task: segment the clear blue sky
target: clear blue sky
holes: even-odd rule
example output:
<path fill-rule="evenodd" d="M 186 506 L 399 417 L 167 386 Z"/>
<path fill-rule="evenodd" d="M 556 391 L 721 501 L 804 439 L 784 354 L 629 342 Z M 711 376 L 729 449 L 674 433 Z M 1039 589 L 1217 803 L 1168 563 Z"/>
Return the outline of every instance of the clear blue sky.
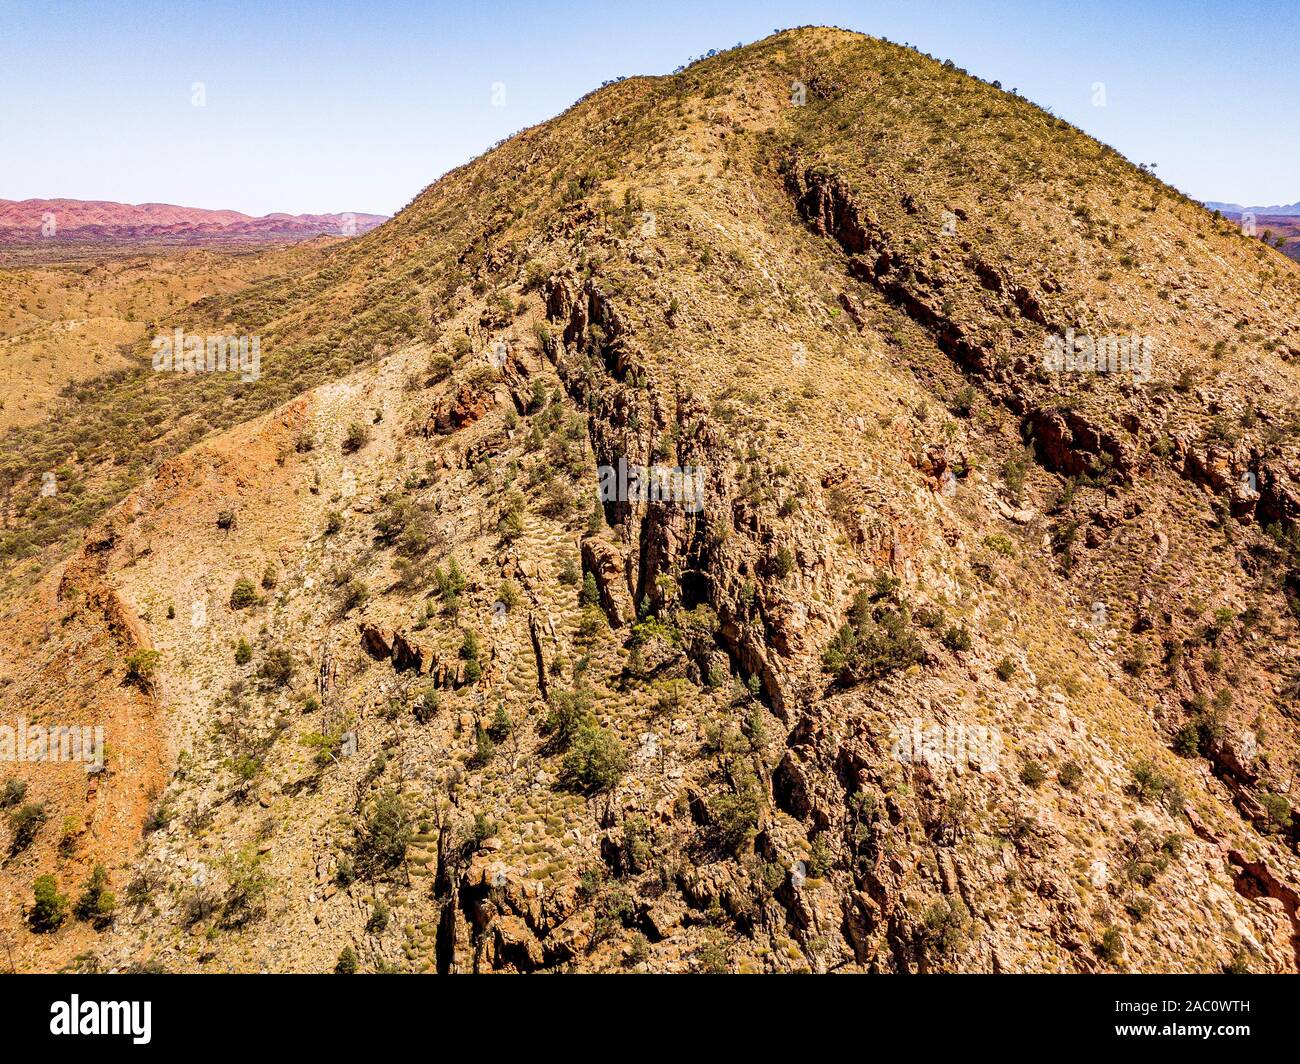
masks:
<path fill-rule="evenodd" d="M 0 198 L 73 197 L 271 212 L 396 211 L 432 180 L 503 137 L 557 113 L 602 81 L 620 75 L 665 73 L 706 49 L 750 42 L 793 24 L 830 24 L 907 42 L 1025 95 L 1141 162 L 1157 162 L 1159 175 L 1194 197 L 1263 205 L 1300 201 L 1300 0 L 897 0 L 893 2 L 685 2 L 681 0 L 482 2 L 228 0 L 0 0 Z M 190 105 L 194 82 L 205 83 L 206 107 Z M 1106 107 L 1092 105 L 1093 83 L 1106 83 Z M 505 107 L 492 107 L 492 83 L 505 84 Z"/>

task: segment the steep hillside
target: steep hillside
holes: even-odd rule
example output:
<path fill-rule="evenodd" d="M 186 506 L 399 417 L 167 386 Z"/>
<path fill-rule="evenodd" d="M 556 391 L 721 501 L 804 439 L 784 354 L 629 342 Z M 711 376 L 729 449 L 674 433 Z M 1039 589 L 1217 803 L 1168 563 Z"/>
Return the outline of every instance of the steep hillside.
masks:
<path fill-rule="evenodd" d="M 9 556 L 29 559 L 0 631 L 2 717 L 106 727 L 105 772 L 20 763 L 18 810 L 44 802 L 44 823 L 12 840 L 0 890 L 18 967 L 198 970 L 466 970 L 1295 971 L 1300 963 L 1300 863 L 1291 808 L 1300 735 L 1300 268 L 1035 106 L 913 51 L 839 30 L 792 30 L 664 77 L 620 81 L 443 178 L 386 225 L 298 270 L 169 316 L 166 325 L 263 337 L 262 378 L 129 372 L 76 393 L 66 415 L 17 438 Z M 65 563 L 45 526 L 63 502 L 39 497 L 39 472 L 56 465 L 123 497 Z M 117 895 L 115 914 L 42 928 L 31 890 L 42 873 L 73 897 L 98 863 Z M 626 466 L 684 471 L 665 500 L 597 494 Z M 1092 338 L 1123 363 L 1093 373 L 1060 356 L 1059 337 Z"/>

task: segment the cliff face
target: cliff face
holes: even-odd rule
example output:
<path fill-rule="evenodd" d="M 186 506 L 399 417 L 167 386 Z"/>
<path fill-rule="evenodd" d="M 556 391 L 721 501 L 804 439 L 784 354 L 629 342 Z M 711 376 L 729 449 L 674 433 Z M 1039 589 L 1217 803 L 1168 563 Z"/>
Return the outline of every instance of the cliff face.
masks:
<path fill-rule="evenodd" d="M 799 30 L 703 62 L 674 77 L 617 83 L 437 183 L 388 225 L 296 274 L 190 311 L 265 336 L 269 383 L 190 401 L 188 413 L 244 401 L 242 422 L 157 468 L 23 609 L 35 621 L 4 653 L 6 716 L 42 687 L 57 708 L 81 700 L 52 670 L 78 644 L 110 645 L 89 691 L 118 693 L 149 734 L 114 738 L 98 793 L 150 797 L 147 832 L 121 824 L 63 845 L 48 827 L 5 865 L 5 918 L 16 927 L 34 875 L 51 871 L 66 891 L 104 861 L 120 900 L 112 926 L 16 934 L 21 966 L 158 964 L 174 970 L 329 970 L 348 947 L 366 970 L 1179 971 L 1297 969 L 1297 833 L 1289 811 L 1297 755 L 1300 271 L 1034 106 L 907 50 L 836 30 Z M 72 791 L 33 765 L 18 768 L 61 813 Z M 153 678 L 130 680 L 125 654 L 141 646 L 158 652 Z"/>

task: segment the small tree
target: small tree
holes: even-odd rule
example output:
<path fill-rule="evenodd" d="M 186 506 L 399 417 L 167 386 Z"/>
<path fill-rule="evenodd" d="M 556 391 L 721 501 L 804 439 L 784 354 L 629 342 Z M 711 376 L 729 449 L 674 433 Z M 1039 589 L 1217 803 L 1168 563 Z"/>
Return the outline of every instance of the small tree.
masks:
<path fill-rule="evenodd" d="M 412 822 L 403 798 L 395 789 L 384 789 L 374 800 L 364 816 L 357 840 L 357 865 L 362 872 L 373 877 L 394 869 L 404 863 L 413 834 Z"/>
<path fill-rule="evenodd" d="M 358 970 L 358 958 L 352 946 L 346 946 L 340 953 L 334 970 L 335 974 L 348 975 L 356 974 Z"/>
<path fill-rule="evenodd" d="M 503 742 L 511 733 L 513 726 L 504 704 L 499 702 L 496 709 L 493 721 L 488 730 L 488 734 L 493 741 L 497 743 Z"/>
<path fill-rule="evenodd" d="M 97 863 L 85 885 L 74 910 L 77 920 L 89 922 L 98 928 L 106 927 L 112 921 L 116 906 L 115 894 L 108 888 L 108 876 L 104 865 Z"/>
<path fill-rule="evenodd" d="M 156 650 L 142 648 L 131 653 L 126 660 L 127 669 L 126 680 L 137 685 L 143 689 L 148 689 L 152 684 L 156 670 L 159 655 Z"/>
<path fill-rule="evenodd" d="M 608 729 L 588 721 L 580 730 L 561 765 L 560 782 L 565 788 L 589 794 L 605 791 L 616 785 L 626 769 L 627 755 L 616 735 Z"/>

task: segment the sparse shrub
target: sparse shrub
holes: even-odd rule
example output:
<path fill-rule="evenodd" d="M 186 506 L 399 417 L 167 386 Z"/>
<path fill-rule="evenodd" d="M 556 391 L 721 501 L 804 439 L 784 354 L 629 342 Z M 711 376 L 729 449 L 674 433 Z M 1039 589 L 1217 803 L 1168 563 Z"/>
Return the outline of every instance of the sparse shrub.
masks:
<path fill-rule="evenodd" d="M 353 578 L 346 584 L 341 604 L 342 611 L 345 613 L 362 605 L 366 602 L 369 596 L 369 590 L 365 582 L 358 578 Z"/>
<path fill-rule="evenodd" d="M 1019 503 L 1022 498 L 1025 481 L 1032 458 L 1032 452 L 1026 448 L 1021 454 L 1009 457 L 1005 461 L 1002 467 L 1002 475 L 1009 494 Z"/>
<path fill-rule="evenodd" d="M 381 900 L 376 898 L 373 902 L 372 909 L 366 924 L 366 931 L 371 934 L 382 934 L 387 927 L 389 922 L 390 912 L 389 907 Z"/>
<path fill-rule="evenodd" d="M 241 638 L 235 650 L 234 659 L 235 663 L 240 666 L 248 664 L 252 660 L 253 651 L 251 646 L 245 638 Z"/>
<path fill-rule="evenodd" d="M 1083 770 L 1077 761 L 1070 759 L 1058 771 L 1058 781 L 1063 788 L 1072 791 L 1077 790 L 1082 780 Z"/>
<path fill-rule="evenodd" d="M 272 590 L 277 586 L 278 578 L 278 572 L 274 563 L 268 562 L 263 572 L 261 579 L 261 585 L 264 590 Z"/>
<path fill-rule="evenodd" d="M 1037 788 L 1046 780 L 1047 774 L 1045 770 L 1037 761 L 1028 760 L 1022 765 L 1019 777 L 1022 783 L 1032 788 Z"/>
<path fill-rule="evenodd" d="M 1017 667 L 1014 661 L 1007 657 L 1003 657 L 999 662 L 995 668 L 995 673 L 999 679 L 1005 682 L 1010 680 L 1016 673 Z"/>
<path fill-rule="evenodd" d="M 1122 668 L 1131 675 L 1135 677 L 1140 676 L 1145 670 L 1149 662 L 1149 655 L 1145 644 L 1138 642 L 1133 645 L 1129 653 L 1121 663 Z"/>
<path fill-rule="evenodd" d="M 948 649 L 954 652 L 960 652 L 969 651 L 972 646 L 972 637 L 964 625 L 952 625 L 944 632 L 943 643 Z"/>
<path fill-rule="evenodd" d="M 1097 946 L 1097 954 L 1107 963 L 1116 964 L 1122 959 L 1124 951 L 1124 945 L 1122 936 L 1119 930 L 1113 926 L 1107 928 Z"/>
<path fill-rule="evenodd" d="M 354 453 L 369 444 L 371 436 L 369 427 L 359 422 L 352 422 L 347 429 L 342 445 L 343 453 Z"/>
<path fill-rule="evenodd" d="M 343 528 L 343 518 L 340 512 L 336 510 L 331 510 L 327 513 L 324 531 L 326 535 L 335 535 Z"/>
<path fill-rule="evenodd" d="M 3 789 L 0 793 L 0 809 L 8 809 L 22 802 L 27 792 L 27 784 L 15 777 L 8 777 L 5 782 Z"/>
<path fill-rule="evenodd" d="M 282 688 L 290 682 L 294 669 L 292 655 L 288 649 L 281 647 L 274 647 L 268 650 L 258 671 L 258 676 L 267 687 L 274 688 Z"/>
<path fill-rule="evenodd" d="M 220 925 L 227 928 L 243 927 L 264 915 L 267 898 L 273 886 L 273 881 L 264 866 L 266 858 L 249 847 L 230 854 L 223 860 L 228 882 L 227 890 L 221 901 Z"/>
<path fill-rule="evenodd" d="M 10 853 L 16 855 L 29 847 L 36 835 L 48 820 L 48 815 L 43 803 L 30 802 L 21 806 L 9 815 L 9 826 L 11 834 Z"/>

